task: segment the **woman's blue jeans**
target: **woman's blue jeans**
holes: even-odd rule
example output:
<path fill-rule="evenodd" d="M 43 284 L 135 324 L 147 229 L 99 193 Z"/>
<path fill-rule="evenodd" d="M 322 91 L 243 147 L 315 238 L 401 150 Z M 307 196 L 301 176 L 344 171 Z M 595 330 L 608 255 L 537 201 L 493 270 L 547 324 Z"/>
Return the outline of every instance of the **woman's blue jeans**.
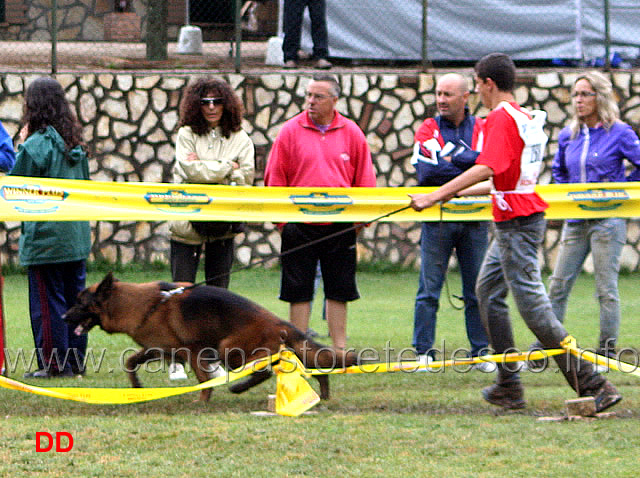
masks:
<path fill-rule="evenodd" d="M 626 240 L 626 220 L 622 218 L 606 218 L 601 219 L 574 221 L 566 221 L 562 229 L 560 248 L 554 270 L 550 280 L 549 294 L 554 312 L 559 320 L 563 323 L 566 313 L 569 295 L 582 269 L 588 254 L 592 253 L 596 292 L 600 308 L 600 330 L 599 349 L 614 349 L 618 336 L 620 320 L 620 302 L 618 288 L 618 278 L 620 267 L 620 259 Z"/>

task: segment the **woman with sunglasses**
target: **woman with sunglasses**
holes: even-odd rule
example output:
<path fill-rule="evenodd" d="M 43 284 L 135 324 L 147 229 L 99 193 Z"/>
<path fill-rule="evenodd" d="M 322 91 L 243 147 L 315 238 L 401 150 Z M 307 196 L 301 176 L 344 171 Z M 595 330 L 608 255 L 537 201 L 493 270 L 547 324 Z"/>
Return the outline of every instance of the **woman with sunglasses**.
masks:
<path fill-rule="evenodd" d="M 228 83 L 219 79 L 201 78 L 189 85 L 180 105 L 180 119 L 176 145 L 176 160 L 173 170 L 173 183 L 201 183 L 231 185 L 252 185 L 254 174 L 254 145 L 246 132 L 241 129 L 243 107 L 239 98 Z M 234 255 L 234 232 L 230 230 L 216 233 L 198 233 L 190 221 L 173 221 L 170 226 L 171 236 L 170 247 L 172 280 L 179 281 L 195 282 L 200 256 L 204 245 L 205 259 L 205 277 L 210 285 L 227 288 L 229 284 L 229 275 Z"/>
<path fill-rule="evenodd" d="M 568 126 L 561 131 L 558 138 L 558 148 L 552 166 L 552 172 L 555 183 L 593 183 L 625 181 L 625 158 L 640 168 L 640 141 L 631 127 L 619 119 L 619 110 L 614 97 L 611 83 L 602 73 L 591 71 L 578 76 L 571 90 L 574 115 Z M 588 254 L 592 253 L 596 288 L 600 309 L 600 335 L 597 354 L 614 357 L 619 328 L 620 316 L 618 281 L 621 253 L 626 241 L 626 219 L 611 217 L 584 220 L 568 219 L 563 224 L 560 247 L 554 271 L 550 279 L 549 294 L 555 315 L 562 322 L 565 316 L 569 294 L 583 266 Z"/>
<path fill-rule="evenodd" d="M 188 86 L 180 105 L 180 118 L 176 144 L 176 159 L 173 171 L 173 183 L 197 183 L 248 186 L 253 184 L 255 167 L 254 146 L 248 135 L 241 127 L 243 108 L 241 101 L 227 82 L 218 79 L 199 78 Z M 170 262 L 173 281 L 195 282 L 198 265 L 203 248 L 205 256 L 205 277 L 209 285 L 227 288 L 229 284 L 229 275 L 234 257 L 234 237 L 241 230 L 230 223 L 200 223 L 183 220 L 170 222 Z M 182 367 L 171 365 L 170 379 L 186 378 Z M 205 224 L 212 226 L 208 231 Z"/>

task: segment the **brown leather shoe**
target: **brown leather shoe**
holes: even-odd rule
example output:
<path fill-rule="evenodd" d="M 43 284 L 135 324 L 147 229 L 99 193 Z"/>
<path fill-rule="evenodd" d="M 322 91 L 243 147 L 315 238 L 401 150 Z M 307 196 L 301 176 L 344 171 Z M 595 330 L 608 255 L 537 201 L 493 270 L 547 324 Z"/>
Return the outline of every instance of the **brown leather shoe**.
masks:
<path fill-rule="evenodd" d="M 622 396 L 610 381 L 606 380 L 600 388 L 593 393 L 586 392 L 584 396 L 592 396 L 595 398 L 596 412 L 601 412 L 613 406 L 622 400 Z"/>
<path fill-rule="evenodd" d="M 506 409 L 521 409 L 526 406 L 526 402 L 524 399 L 524 391 L 520 382 L 514 382 L 512 383 L 502 385 L 498 384 L 494 384 L 483 389 L 482 394 L 483 398 L 488 402 L 494 405 L 500 406 Z"/>

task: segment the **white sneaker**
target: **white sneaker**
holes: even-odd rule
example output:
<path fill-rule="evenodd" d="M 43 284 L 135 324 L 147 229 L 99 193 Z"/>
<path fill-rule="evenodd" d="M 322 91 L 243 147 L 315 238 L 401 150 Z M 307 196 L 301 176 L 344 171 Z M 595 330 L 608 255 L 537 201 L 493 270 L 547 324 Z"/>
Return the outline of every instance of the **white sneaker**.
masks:
<path fill-rule="evenodd" d="M 427 368 L 422 368 L 417 372 L 426 372 L 430 370 L 440 370 L 440 367 L 438 366 L 434 368 L 431 364 L 435 361 L 434 358 L 427 354 L 417 354 L 416 357 L 416 365 Z"/>
<path fill-rule="evenodd" d="M 184 366 L 180 363 L 171 363 L 169 366 L 169 380 L 184 380 L 188 378 L 188 377 L 184 369 Z"/>
<path fill-rule="evenodd" d="M 206 371 L 209 375 L 210 380 L 211 379 L 218 378 L 226 375 L 226 372 L 224 368 L 220 365 L 220 361 L 218 361 L 208 365 Z"/>
<path fill-rule="evenodd" d="M 416 362 L 418 362 L 418 365 L 421 365 L 425 367 L 429 366 L 430 363 L 433 362 L 433 357 L 432 359 L 431 355 L 425 354 L 420 354 L 416 355 Z"/>
<path fill-rule="evenodd" d="M 477 370 L 484 373 L 492 373 L 496 371 L 497 367 L 495 363 L 494 362 L 486 361 L 485 361 L 473 364 L 472 368 L 473 370 Z"/>

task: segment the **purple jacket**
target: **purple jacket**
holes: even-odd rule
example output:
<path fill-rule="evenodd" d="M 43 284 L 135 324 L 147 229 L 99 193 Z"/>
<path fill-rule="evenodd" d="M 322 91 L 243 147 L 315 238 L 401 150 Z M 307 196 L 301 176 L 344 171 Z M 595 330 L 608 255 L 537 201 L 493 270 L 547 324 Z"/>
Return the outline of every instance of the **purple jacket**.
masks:
<path fill-rule="evenodd" d="M 623 122 L 615 122 L 608 131 L 603 127 L 588 128 L 584 127 L 575 138 L 571 140 L 571 130 L 566 126 L 560 133 L 558 139 L 558 149 L 552 164 L 553 179 L 557 183 L 614 182 L 625 182 L 625 168 L 624 159 L 631 161 L 636 167 L 640 169 L 640 141 L 631 127 Z"/>

